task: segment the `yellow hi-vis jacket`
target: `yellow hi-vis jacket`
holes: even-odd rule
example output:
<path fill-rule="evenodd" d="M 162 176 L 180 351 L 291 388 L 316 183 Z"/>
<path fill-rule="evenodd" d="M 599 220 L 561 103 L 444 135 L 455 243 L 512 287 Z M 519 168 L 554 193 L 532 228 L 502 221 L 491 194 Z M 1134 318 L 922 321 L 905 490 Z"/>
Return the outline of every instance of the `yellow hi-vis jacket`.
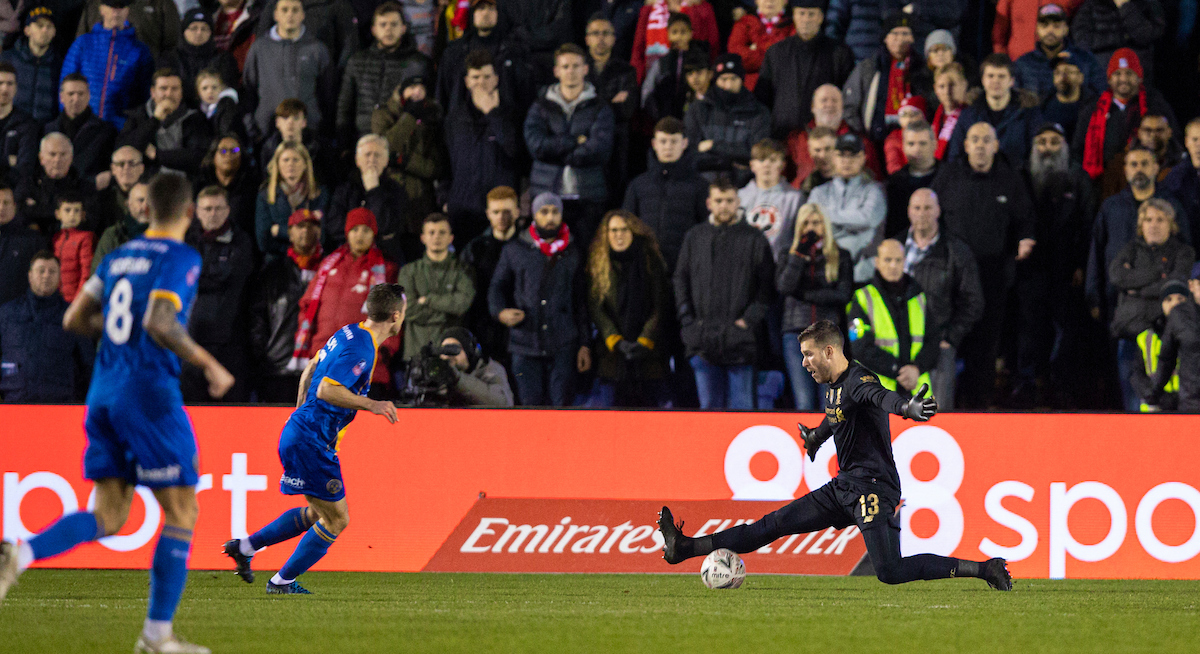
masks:
<path fill-rule="evenodd" d="M 1140 333 L 1135 339 L 1142 357 L 1145 372 L 1148 378 L 1153 378 L 1158 368 L 1162 344 L 1162 338 L 1151 328 Z M 1178 363 L 1174 373 L 1163 389 L 1164 394 L 1178 393 L 1179 386 Z M 1150 406 L 1143 400 L 1140 405 L 1141 412 L 1150 412 Z"/>
<path fill-rule="evenodd" d="M 853 317 L 849 328 L 852 345 L 869 333 L 873 333 L 873 345 L 894 357 L 903 365 L 915 362 L 923 348 L 926 323 L 926 296 L 922 291 L 907 301 L 907 317 L 910 345 L 910 351 L 907 356 L 900 356 L 900 337 L 888 305 L 873 282 L 857 290 L 852 300 L 847 306 L 847 314 L 853 316 L 856 302 L 867 320 Z M 873 369 L 878 376 L 880 383 L 887 389 L 895 391 L 899 386 L 896 379 Z M 914 390 L 927 383 L 932 390 L 932 383 L 928 372 L 922 372 Z M 854 357 L 863 363 L 856 352 Z"/>

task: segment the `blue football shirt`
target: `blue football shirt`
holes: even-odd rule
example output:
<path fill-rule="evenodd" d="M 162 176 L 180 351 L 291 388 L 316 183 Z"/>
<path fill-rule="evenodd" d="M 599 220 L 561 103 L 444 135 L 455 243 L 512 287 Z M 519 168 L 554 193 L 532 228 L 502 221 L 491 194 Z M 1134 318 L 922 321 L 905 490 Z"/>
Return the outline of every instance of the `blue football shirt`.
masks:
<path fill-rule="evenodd" d="M 367 396 L 376 360 L 378 346 L 373 336 L 361 323 L 345 325 L 333 334 L 317 354 L 318 360 L 308 388 L 304 404 L 292 414 L 290 421 L 296 427 L 316 438 L 325 445 L 336 449 L 342 431 L 355 417 L 358 410 L 338 407 L 317 397 L 317 390 L 323 380 L 342 386 L 360 396 Z"/>
<path fill-rule="evenodd" d="M 105 257 L 83 290 L 101 301 L 104 320 L 104 329 L 95 363 L 87 404 L 117 397 L 131 391 L 127 384 L 131 381 L 179 396 L 180 359 L 176 354 L 156 343 L 142 327 L 142 322 L 151 299 L 162 298 L 170 300 L 179 313 L 179 320 L 186 325 L 196 295 L 201 266 L 201 255 L 191 247 L 150 230 L 144 236 L 131 240 Z"/>

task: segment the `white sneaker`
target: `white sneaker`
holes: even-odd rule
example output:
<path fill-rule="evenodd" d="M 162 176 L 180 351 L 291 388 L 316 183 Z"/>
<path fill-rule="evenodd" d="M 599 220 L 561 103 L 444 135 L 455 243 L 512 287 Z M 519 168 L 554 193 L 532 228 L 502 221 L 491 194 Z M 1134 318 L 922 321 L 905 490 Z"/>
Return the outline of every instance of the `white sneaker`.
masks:
<path fill-rule="evenodd" d="M 161 641 L 155 642 L 150 640 L 142 633 L 135 646 L 135 654 L 143 653 L 148 654 L 212 654 L 209 648 L 182 640 L 177 635 L 173 635 Z"/>
<path fill-rule="evenodd" d="M 17 583 L 17 579 L 20 574 L 18 567 L 17 554 L 17 546 L 13 543 L 6 541 L 0 541 L 0 603 L 2 603 L 9 589 Z"/>

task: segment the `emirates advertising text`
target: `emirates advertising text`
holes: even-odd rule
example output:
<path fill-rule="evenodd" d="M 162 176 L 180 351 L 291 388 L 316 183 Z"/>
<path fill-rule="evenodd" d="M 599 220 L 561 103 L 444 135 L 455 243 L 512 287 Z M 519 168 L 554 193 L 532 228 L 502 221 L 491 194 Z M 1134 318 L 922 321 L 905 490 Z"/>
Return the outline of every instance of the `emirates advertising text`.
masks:
<path fill-rule="evenodd" d="M 794 433 L 797 420 L 815 425 L 821 416 L 804 414 L 529 410 L 455 410 L 402 409 L 397 425 L 364 413 L 349 428 L 340 452 L 351 524 L 315 569 L 379 571 L 606 572 L 695 572 L 699 565 L 668 566 L 660 557 L 655 513 L 664 502 L 686 523 L 685 532 L 705 534 L 752 521 L 828 481 L 836 471 L 836 453 L 831 441 L 809 462 Z M 931 552 L 973 559 L 1005 557 L 1014 576 L 1029 578 L 1200 578 L 1200 416 L 946 414 L 923 424 L 892 418 L 893 449 L 903 485 L 902 553 Z M 200 445 L 200 517 L 195 531 L 192 568 L 227 569 L 220 545 L 228 538 L 245 536 L 304 499 L 279 494 L 278 436 L 290 412 L 287 408 L 189 407 Z M 84 406 L 2 406 L 0 410 L 0 534 L 6 539 L 24 539 L 64 513 L 94 505 L 93 485 L 82 477 Z M 846 575 L 861 562 L 865 550 L 855 527 L 784 537 L 745 557 L 748 572 Z M 144 568 L 149 564 L 163 517 L 148 489 L 138 488 L 129 520 L 122 532 L 36 566 L 72 568 Z M 266 549 L 255 560 L 263 571 L 279 567 L 292 550 L 287 544 Z"/>

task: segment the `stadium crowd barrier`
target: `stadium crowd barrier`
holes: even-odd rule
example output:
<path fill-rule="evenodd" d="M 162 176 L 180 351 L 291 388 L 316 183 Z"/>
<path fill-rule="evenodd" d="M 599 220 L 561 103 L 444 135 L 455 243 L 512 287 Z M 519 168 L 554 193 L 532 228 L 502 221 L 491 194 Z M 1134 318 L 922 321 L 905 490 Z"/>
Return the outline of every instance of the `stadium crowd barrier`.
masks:
<path fill-rule="evenodd" d="M 710 532 L 752 519 L 826 482 L 837 469 L 834 448 L 826 445 L 810 463 L 794 436 L 796 419 L 815 425 L 819 416 L 799 414 L 535 410 L 402 410 L 397 425 L 364 413 L 347 430 L 341 453 L 351 524 L 316 569 L 379 571 L 520 571 L 695 572 L 700 565 L 668 566 L 660 558 L 661 538 L 653 528 L 657 508 L 665 501 L 692 531 Z M 967 558 L 1007 557 L 1014 576 L 1030 578 L 1200 578 L 1200 416 L 947 414 L 923 425 L 892 418 L 893 446 L 904 489 L 902 549 L 906 555 L 927 551 Z M 200 517 L 195 533 L 192 568 L 228 569 L 219 547 L 227 538 L 244 536 L 303 500 L 279 494 L 278 435 L 290 412 L 285 407 L 190 408 L 200 444 Z M 3 538 L 23 538 L 62 514 L 92 504 L 91 484 L 81 477 L 84 406 L 2 406 L 0 410 L 0 464 Z M 745 557 L 748 572 L 848 574 L 865 552 L 854 526 L 780 540 Z M 147 489 L 139 488 L 129 523 L 119 534 L 39 565 L 70 568 L 146 568 L 162 516 Z M 257 570 L 276 570 L 293 548 L 283 545 L 266 549 L 256 559 Z"/>

